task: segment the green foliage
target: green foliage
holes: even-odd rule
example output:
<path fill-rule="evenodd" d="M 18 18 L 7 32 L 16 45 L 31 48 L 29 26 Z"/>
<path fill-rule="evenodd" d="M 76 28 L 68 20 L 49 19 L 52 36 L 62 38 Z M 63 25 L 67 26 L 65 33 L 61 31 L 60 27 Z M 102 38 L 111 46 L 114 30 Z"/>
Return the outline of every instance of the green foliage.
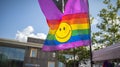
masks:
<path fill-rule="evenodd" d="M 60 52 L 58 52 L 57 55 L 57 59 L 61 62 L 65 64 L 66 64 L 66 62 L 67 58 Z"/>
<path fill-rule="evenodd" d="M 87 48 L 83 46 L 84 47 L 80 47 L 73 49 L 66 50 L 57 52 L 57 57 L 59 61 L 67 65 L 71 64 L 75 61 L 73 60 L 69 60 L 68 62 L 68 59 L 71 59 L 64 56 L 66 55 L 72 55 L 76 54 L 74 55 L 79 57 L 77 58 L 79 59 L 75 60 L 76 62 L 81 61 L 83 61 L 89 58 L 90 56 L 90 52 Z"/>
<path fill-rule="evenodd" d="M 76 53 L 78 56 L 79 61 L 83 61 L 89 58 L 90 56 L 90 51 L 85 47 L 80 47 L 76 49 Z"/>
<path fill-rule="evenodd" d="M 105 44 L 103 45 L 108 46 L 118 42 L 120 42 L 120 16 L 118 14 L 120 7 L 120 0 L 114 0 L 116 1 L 116 5 L 113 5 L 111 2 L 111 0 L 104 0 L 103 2 L 106 6 L 106 8 L 101 9 L 100 13 L 98 15 L 101 19 L 101 23 L 97 24 L 97 28 L 101 30 L 97 32 L 92 34 L 92 38 L 93 44 L 97 44 L 95 43 L 100 44 Z M 96 38 L 99 37 L 101 38 Z M 98 47 L 97 49 L 99 49 Z"/>

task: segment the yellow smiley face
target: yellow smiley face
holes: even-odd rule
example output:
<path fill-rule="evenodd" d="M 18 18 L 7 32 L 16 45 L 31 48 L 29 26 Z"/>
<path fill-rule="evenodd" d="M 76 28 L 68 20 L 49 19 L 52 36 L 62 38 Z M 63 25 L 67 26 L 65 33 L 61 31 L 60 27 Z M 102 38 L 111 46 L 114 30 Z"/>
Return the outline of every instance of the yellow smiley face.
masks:
<path fill-rule="evenodd" d="M 59 27 L 56 32 L 55 35 L 56 39 L 60 42 L 65 42 L 69 40 L 71 36 L 72 31 L 71 33 L 72 29 L 71 26 L 69 24 L 65 23 L 61 23 L 59 26 Z"/>

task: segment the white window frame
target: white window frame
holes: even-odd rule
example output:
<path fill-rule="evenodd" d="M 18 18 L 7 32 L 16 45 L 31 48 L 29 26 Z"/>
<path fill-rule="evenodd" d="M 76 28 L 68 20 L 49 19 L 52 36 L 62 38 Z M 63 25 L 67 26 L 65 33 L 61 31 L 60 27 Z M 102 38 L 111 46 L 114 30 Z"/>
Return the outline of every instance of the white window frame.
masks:
<path fill-rule="evenodd" d="M 37 56 L 37 49 L 33 48 L 31 48 L 30 53 L 30 57 L 38 57 Z M 35 52 L 35 56 L 33 54 L 32 56 L 33 52 Z"/>
<path fill-rule="evenodd" d="M 55 67 L 55 63 L 54 61 L 48 61 L 48 67 L 50 67 L 51 64 L 54 64 L 54 66 L 52 67 Z"/>

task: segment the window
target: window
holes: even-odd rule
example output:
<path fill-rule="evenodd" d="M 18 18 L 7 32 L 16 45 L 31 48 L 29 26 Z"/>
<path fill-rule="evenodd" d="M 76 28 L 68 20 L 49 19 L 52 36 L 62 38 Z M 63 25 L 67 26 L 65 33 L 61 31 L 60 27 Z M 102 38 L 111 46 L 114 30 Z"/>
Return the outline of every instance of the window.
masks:
<path fill-rule="evenodd" d="M 48 63 L 48 67 L 55 67 L 55 62 L 53 62 L 49 61 Z"/>
<path fill-rule="evenodd" d="M 4 46 L 0 46 L 0 67 L 23 67 L 24 61 L 25 49 L 22 49 L 13 47 L 9 47 L 5 46 L 4 48 Z"/>
<path fill-rule="evenodd" d="M 53 55 L 54 59 L 56 55 L 54 52 Z"/>
<path fill-rule="evenodd" d="M 30 53 L 30 57 L 37 57 L 37 49 L 33 48 L 32 48 Z"/>

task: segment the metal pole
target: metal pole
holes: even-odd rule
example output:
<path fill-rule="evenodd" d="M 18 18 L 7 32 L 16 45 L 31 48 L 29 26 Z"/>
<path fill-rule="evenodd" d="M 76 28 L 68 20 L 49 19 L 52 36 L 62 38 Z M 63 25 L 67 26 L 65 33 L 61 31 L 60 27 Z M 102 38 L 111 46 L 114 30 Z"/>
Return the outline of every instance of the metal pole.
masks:
<path fill-rule="evenodd" d="M 74 58 L 74 67 L 75 67 L 75 48 L 73 48 Z"/>
<path fill-rule="evenodd" d="M 91 67 L 93 67 L 93 63 L 92 58 L 93 60 L 92 56 L 93 58 L 92 51 L 92 39 L 91 37 L 91 42 L 89 48 L 90 46 L 90 59 Z M 89 17 L 88 21 L 89 21 L 90 32 L 89 32 L 91 36 L 91 29 L 90 18 L 89 13 L 89 9 L 88 10 L 88 19 Z M 88 8 L 89 8 L 89 5 L 88 0 L 87 0 Z"/>
<path fill-rule="evenodd" d="M 90 59 L 91 67 L 93 67 L 93 63 L 92 58 L 93 57 L 92 52 L 92 48 L 90 43 Z"/>
<path fill-rule="evenodd" d="M 62 11 L 64 14 L 64 4 L 65 4 L 64 0 L 62 0 Z"/>

